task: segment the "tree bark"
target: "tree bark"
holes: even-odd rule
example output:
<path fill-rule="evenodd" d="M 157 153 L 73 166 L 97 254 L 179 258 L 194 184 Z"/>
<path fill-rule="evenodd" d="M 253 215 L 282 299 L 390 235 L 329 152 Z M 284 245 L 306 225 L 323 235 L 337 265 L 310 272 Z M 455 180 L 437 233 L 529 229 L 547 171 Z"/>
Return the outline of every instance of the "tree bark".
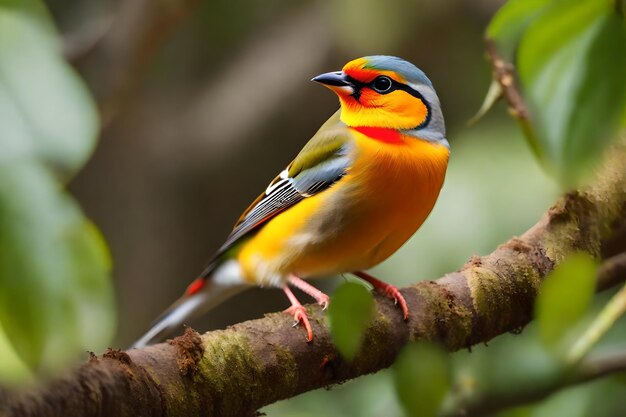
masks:
<path fill-rule="evenodd" d="M 602 243 L 626 223 L 626 142 L 622 141 L 613 148 L 596 180 L 582 191 L 570 192 L 557 201 L 536 225 L 519 237 L 514 237 L 487 256 L 472 258 L 465 266 L 434 281 L 422 281 L 401 290 L 412 313 L 407 323 L 402 318 L 401 311 L 387 298 L 376 295 L 376 314 L 365 334 L 362 349 L 352 362 L 345 361 L 334 347 L 327 328 L 324 312 L 317 306 L 308 307 L 315 338 L 312 343 L 306 343 L 304 330 L 292 327 L 292 317 L 279 313 L 268 314 L 265 318 L 241 323 L 224 330 L 211 332 L 201 335 L 190 329 L 182 336 L 166 343 L 127 351 L 110 350 L 101 356 L 95 356 L 64 377 L 19 393 L 0 392 L 0 416 L 239 416 L 254 415 L 260 407 L 317 388 L 331 386 L 390 366 L 403 346 L 410 341 L 423 340 L 436 342 L 453 351 L 487 341 L 505 332 L 519 332 L 532 318 L 533 302 L 543 278 L 569 253 L 581 250 L 599 258 Z M 600 272 L 598 288 L 602 289 L 625 279 L 623 256 Z"/>

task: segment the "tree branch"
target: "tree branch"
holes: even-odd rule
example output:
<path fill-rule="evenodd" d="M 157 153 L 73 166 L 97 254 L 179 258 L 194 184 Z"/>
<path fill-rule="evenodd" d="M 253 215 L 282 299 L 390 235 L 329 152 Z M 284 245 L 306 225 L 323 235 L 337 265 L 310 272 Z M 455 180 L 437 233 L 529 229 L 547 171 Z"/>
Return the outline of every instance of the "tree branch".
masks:
<path fill-rule="evenodd" d="M 265 318 L 237 324 L 225 330 L 209 332 L 201 336 L 189 328 L 184 335 L 168 343 L 126 352 L 110 350 L 100 357 L 94 357 L 65 377 L 38 388 L 11 395 L 0 402 L 0 416 L 65 416 L 69 409 L 75 416 L 196 416 L 252 416 L 259 407 L 314 389 L 340 383 L 390 366 L 401 348 L 409 341 L 418 340 L 436 341 L 452 351 L 490 340 L 500 334 L 521 329 L 531 320 L 534 299 L 543 278 L 568 254 L 574 251 L 584 251 L 598 257 L 601 245 L 623 223 L 626 215 L 626 142 L 621 142 L 613 148 L 596 182 L 584 190 L 566 194 L 547 212 L 539 222 L 520 237 L 515 237 L 485 257 L 474 257 L 459 271 L 450 273 L 435 281 L 423 281 L 401 290 L 411 311 L 409 322 L 403 321 L 400 311 L 387 298 L 376 296 L 376 315 L 365 334 L 362 350 L 351 363 L 343 360 L 333 345 L 326 324 L 324 313 L 316 306 L 308 306 L 315 337 L 312 343 L 305 343 L 303 329 L 291 327 L 291 318 L 281 313 L 268 314 Z"/>
<path fill-rule="evenodd" d="M 606 311 L 616 311 L 608 306 L 615 304 L 615 299 L 623 299 L 623 287 L 604 308 L 584 335 L 578 341 L 570 351 L 567 361 L 557 368 L 553 369 L 552 374 L 519 386 L 513 391 L 496 393 L 485 391 L 469 395 L 461 390 L 453 390 L 452 399 L 443 413 L 444 417 L 466 417 L 491 415 L 510 408 L 538 402 L 547 398 L 554 393 L 568 387 L 584 383 L 613 374 L 626 371 L 626 351 L 621 351 L 601 354 L 587 358 L 583 357 L 588 351 L 615 320 L 614 316 L 607 319 Z M 598 271 L 596 289 L 601 290 L 626 281 L 626 252 L 604 260 Z M 605 326 L 598 332 L 598 322 Z"/>
<path fill-rule="evenodd" d="M 614 286 L 619 283 L 626 281 L 626 252 L 624 252 L 605 259 L 600 266 L 598 272 L 597 289 L 600 290 L 606 289 Z"/>
<path fill-rule="evenodd" d="M 565 388 L 578 385 L 610 375 L 626 371 L 626 352 L 621 351 L 594 356 L 583 361 L 572 373 L 555 378 L 538 381 L 531 385 L 523 386 L 510 393 L 497 395 L 487 395 L 471 398 L 469 403 L 463 404 L 463 399 L 458 399 L 459 403 L 454 405 L 448 413 L 444 414 L 445 417 L 478 417 L 488 415 L 493 415 L 501 411 L 514 407 L 537 402 L 545 399 L 554 393 Z"/>

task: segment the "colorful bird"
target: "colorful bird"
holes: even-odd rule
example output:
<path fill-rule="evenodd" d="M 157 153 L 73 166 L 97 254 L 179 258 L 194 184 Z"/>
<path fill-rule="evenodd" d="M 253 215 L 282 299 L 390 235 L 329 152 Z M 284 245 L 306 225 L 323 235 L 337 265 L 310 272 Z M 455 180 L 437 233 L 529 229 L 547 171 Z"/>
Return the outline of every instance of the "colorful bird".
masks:
<path fill-rule="evenodd" d="M 310 342 L 313 335 L 306 311 L 291 291 L 290 286 L 298 288 L 311 296 L 325 309 L 330 298 L 304 280 L 350 272 L 363 279 L 399 302 L 406 320 L 409 313 L 404 299 L 396 287 L 378 280 L 363 272 L 389 257 L 411 237 L 432 210 L 444 181 L 449 155 L 449 150 L 440 103 L 431 82 L 422 71 L 409 62 L 393 56 L 368 56 L 348 62 L 341 71 L 322 74 L 311 80 L 326 86 L 338 95 L 341 107 L 318 131 L 294 159 L 240 217 L 226 241 L 213 257 L 208 266 L 189 286 L 184 295 L 167 310 L 134 346 L 141 346 L 159 340 L 185 321 L 203 313 L 234 294 L 252 285 L 282 288 L 292 305 L 286 311 L 305 327 Z"/>

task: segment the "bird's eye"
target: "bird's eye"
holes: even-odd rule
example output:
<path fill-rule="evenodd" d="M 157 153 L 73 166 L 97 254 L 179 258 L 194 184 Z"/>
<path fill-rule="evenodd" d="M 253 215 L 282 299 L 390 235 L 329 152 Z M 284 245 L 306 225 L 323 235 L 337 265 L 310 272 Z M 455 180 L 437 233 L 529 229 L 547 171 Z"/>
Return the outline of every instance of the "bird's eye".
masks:
<path fill-rule="evenodd" d="M 380 76 L 373 80 L 371 84 L 371 85 L 374 90 L 380 93 L 386 93 L 390 91 L 392 87 L 392 81 L 389 77 L 385 76 Z"/>

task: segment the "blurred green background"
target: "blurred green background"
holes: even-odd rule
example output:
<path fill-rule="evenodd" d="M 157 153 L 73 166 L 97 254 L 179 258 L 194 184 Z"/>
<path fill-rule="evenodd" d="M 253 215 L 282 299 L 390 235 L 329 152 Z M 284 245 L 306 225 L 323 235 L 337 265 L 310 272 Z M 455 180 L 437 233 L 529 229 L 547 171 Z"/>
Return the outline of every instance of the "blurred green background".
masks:
<path fill-rule="evenodd" d="M 373 274 L 400 286 L 458 269 L 472 255 L 490 253 L 497 245 L 533 225 L 559 194 L 559 187 L 541 169 L 502 103 L 475 126 L 466 123 L 475 114 L 491 81 L 491 69 L 485 59 L 483 37 L 488 22 L 504 1 L 488 0 L 428 1 L 424 0 L 240 1 L 149 0 L 119 1 L 89 0 L 49 0 L 45 2 L 61 34 L 61 50 L 83 78 L 101 113 L 101 130 L 95 151 L 82 170 L 72 177 L 68 187 L 88 217 L 99 227 L 111 251 L 118 328 L 112 346 L 126 347 L 146 330 L 154 318 L 186 289 L 213 251 L 219 247 L 239 214 L 286 164 L 338 105 L 335 95 L 308 80 L 319 73 L 340 69 L 350 59 L 369 54 L 394 54 L 414 63 L 429 75 L 441 99 L 452 151 L 448 175 L 440 199 L 425 225 L 397 254 L 373 270 Z M 313 392 L 264 408 L 268 416 L 402 416 L 389 370 L 325 391 Z M 545 363 L 532 327 L 519 336 L 504 336 L 488 346 L 453 355 L 461 370 L 473 367 L 496 387 L 499 369 L 508 376 L 523 367 L 522 379 L 541 371 Z M 288 307 L 281 291 L 258 289 L 237 296 L 191 325 L 201 331 L 218 328 Z M 589 413 L 594 393 L 620 389 L 618 383 L 604 382 L 560 393 L 537 409 L 518 409 L 507 416 L 612 416 L 618 408 Z M 23 368 L 0 337 L 0 361 L 17 373 Z M 332 293 L 341 277 L 318 282 L 320 288 Z M 97 351 L 105 346 L 95 342 L 84 347 Z"/>

